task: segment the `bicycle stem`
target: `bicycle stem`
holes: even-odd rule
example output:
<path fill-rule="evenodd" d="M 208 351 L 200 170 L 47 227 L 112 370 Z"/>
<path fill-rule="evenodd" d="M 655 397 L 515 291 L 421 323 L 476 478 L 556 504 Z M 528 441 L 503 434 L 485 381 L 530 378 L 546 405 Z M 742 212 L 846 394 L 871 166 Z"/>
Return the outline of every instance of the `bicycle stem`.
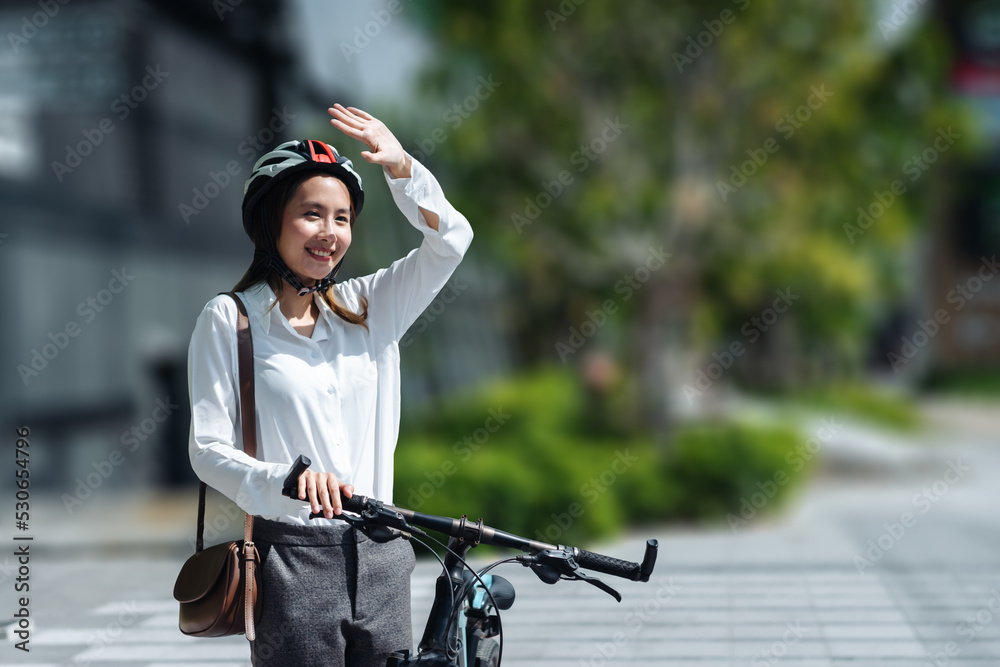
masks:
<path fill-rule="evenodd" d="M 424 632 L 417 649 L 422 656 L 427 652 L 439 652 L 451 661 L 458 655 L 449 644 L 449 623 L 454 609 L 453 605 L 457 602 L 454 597 L 456 593 L 465 582 L 462 576 L 463 566 L 461 560 L 464 560 L 468 552 L 476 544 L 466 539 L 451 537 L 448 543 L 448 549 L 444 562 L 446 573 L 442 572 L 438 577 L 435 584 L 435 596 Z"/>

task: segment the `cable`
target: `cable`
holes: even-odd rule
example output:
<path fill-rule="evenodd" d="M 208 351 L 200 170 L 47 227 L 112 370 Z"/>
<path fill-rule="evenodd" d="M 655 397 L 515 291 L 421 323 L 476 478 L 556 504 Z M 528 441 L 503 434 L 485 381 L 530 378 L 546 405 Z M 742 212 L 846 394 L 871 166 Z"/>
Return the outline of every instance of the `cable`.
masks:
<path fill-rule="evenodd" d="M 413 532 L 419 531 L 425 538 L 438 544 L 446 551 L 454 556 L 482 587 L 496 611 L 499 649 L 497 659 L 497 666 L 501 665 L 504 642 L 500 609 L 491 591 L 482 578 L 487 572 L 504 563 L 519 562 L 516 557 L 500 560 L 485 567 L 479 572 L 472 568 L 466 560 L 446 544 L 416 527 L 408 525 L 409 539 L 415 541 L 433 554 L 438 561 L 446 577 L 450 578 L 451 574 L 448 570 L 443 559 L 425 542 L 413 536 Z M 448 648 L 457 655 L 461 649 L 452 642 L 460 640 L 452 630 L 457 625 L 458 614 L 461 609 L 461 603 L 465 598 L 474 581 L 467 581 L 456 591 L 452 590 L 452 607 L 446 628 L 446 635 L 449 642 Z M 363 523 L 370 521 L 377 525 L 377 520 L 369 520 L 362 516 L 358 519 Z"/>
<path fill-rule="evenodd" d="M 485 567 L 478 572 L 472 569 L 465 561 L 460 558 L 470 572 L 483 587 L 491 602 L 496 612 L 498 628 L 499 643 L 499 649 L 497 665 L 501 665 L 504 642 L 500 609 L 492 593 L 481 577 L 498 566 L 506 563 L 517 562 L 516 557 L 500 560 Z M 473 582 L 469 581 L 464 584 L 459 590 L 460 594 L 456 596 L 458 600 L 464 600 Z M 452 616 L 449 620 L 449 628 L 457 620 L 458 606 L 453 608 Z"/>
<path fill-rule="evenodd" d="M 488 588 L 487 591 L 494 606 L 497 610 L 498 640 L 499 647 L 497 659 L 497 667 L 502 664 L 502 658 L 504 643 L 504 636 L 502 628 L 502 620 L 499 608 L 491 593 Z M 518 562 L 516 557 L 498 561 L 482 569 L 478 574 L 484 575 L 501 564 Z"/>
<path fill-rule="evenodd" d="M 456 557 L 461 564 L 469 571 L 482 586 L 497 611 L 498 625 L 498 630 L 500 634 L 500 650 L 498 656 L 498 667 L 502 656 L 503 639 L 502 634 L 502 622 L 499 608 L 489 588 L 482 579 L 479 573 L 470 566 L 468 562 L 449 547 L 438 540 L 428 535 L 427 537 L 443 547 L 447 551 Z M 450 639 L 455 639 L 455 633 L 451 631 L 457 622 L 458 614 L 461 608 L 460 603 L 467 593 L 467 589 L 471 582 L 466 582 L 459 590 L 463 595 L 452 595 L 452 610 L 446 627 L 447 635 Z M 489 570 L 503 562 L 509 562 L 514 559 L 506 559 L 489 566 Z M 459 649 L 455 646 L 449 647 L 457 653 Z"/>
<path fill-rule="evenodd" d="M 454 589 L 452 592 L 452 614 L 449 619 L 446 631 L 449 642 L 454 638 L 450 630 L 454 619 L 457 619 L 456 610 L 459 609 L 459 601 L 463 598 L 456 596 Z M 475 573 L 465 560 L 445 544 L 436 538 L 426 533 L 423 536 L 439 545 L 446 551 L 455 556 L 462 564 L 467 569 Z M 450 578 L 451 574 L 444 565 L 444 562 L 436 552 L 425 544 L 420 542 L 434 554 L 441 564 L 446 577 Z M 457 654 L 459 650 L 458 647 L 450 644 L 448 648 Z"/>

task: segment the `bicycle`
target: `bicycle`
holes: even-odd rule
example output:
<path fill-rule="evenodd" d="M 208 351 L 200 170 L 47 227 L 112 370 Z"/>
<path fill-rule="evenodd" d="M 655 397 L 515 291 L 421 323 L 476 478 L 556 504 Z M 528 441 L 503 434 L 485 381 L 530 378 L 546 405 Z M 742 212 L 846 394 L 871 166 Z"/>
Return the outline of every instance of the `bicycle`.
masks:
<path fill-rule="evenodd" d="M 642 563 L 634 563 L 573 547 L 539 542 L 484 525 L 482 519 L 471 523 L 464 514 L 460 519 L 426 514 L 388 505 L 375 499 L 355 494 L 352 498 L 342 497 L 343 513 L 337 516 L 376 541 L 384 542 L 402 537 L 416 541 L 431 551 L 442 565 L 443 572 L 436 581 L 434 599 L 416 655 L 407 650 L 391 654 L 386 667 L 499 667 L 502 656 L 503 639 L 500 612 L 512 606 L 515 596 L 513 585 L 501 576 L 486 574 L 501 564 L 515 562 L 530 568 L 543 583 L 554 584 L 560 580 L 583 581 L 600 589 L 621 602 L 621 594 L 601 580 L 581 573 L 582 568 L 639 582 L 648 582 L 655 564 L 658 546 L 657 539 L 647 540 Z M 518 550 L 527 554 L 498 560 L 476 572 L 465 560 L 469 550 L 480 544 L 489 544 Z M 284 482 L 282 494 L 297 499 L 297 479 L 312 463 L 307 457 L 299 455 Z M 433 540 L 421 527 L 450 536 L 444 560 L 416 535 Z M 310 519 L 323 517 L 322 512 L 310 513 Z"/>

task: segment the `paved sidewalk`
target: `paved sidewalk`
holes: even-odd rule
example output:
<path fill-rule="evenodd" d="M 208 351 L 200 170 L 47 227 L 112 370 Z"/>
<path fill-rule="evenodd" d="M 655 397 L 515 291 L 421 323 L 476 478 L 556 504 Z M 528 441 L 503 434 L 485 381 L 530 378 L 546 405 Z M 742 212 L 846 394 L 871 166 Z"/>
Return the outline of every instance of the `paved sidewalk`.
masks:
<path fill-rule="evenodd" d="M 946 432 L 927 433 L 922 444 L 894 442 L 894 437 L 859 428 L 846 428 L 828 454 L 833 461 L 865 443 L 867 477 L 822 476 L 788 514 L 764 521 L 756 517 L 734 531 L 724 525 L 716 530 L 648 529 L 593 549 L 632 560 L 640 557 L 647 536 L 660 539 L 660 557 L 653 581 L 643 584 L 605 579 L 624 594 L 622 604 L 582 583 L 541 584 L 528 570 L 510 565 L 497 570 L 517 587 L 517 602 L 505 615 L 505 663 L 512 666 L 698 665 L 703 667 L 869 665 L 896 667 L 1000 665 L 1000 522 L 995 518 L 1000 499 L 1000 449 L 995 448 L 998 416 L 979 410 L 973 419 L 951 419 Z M 149 504 L 138 498 L 97 498 L 71 518 L 54 498 L 38 517 L 37 554 L 32 563 L 32 610 L 34 626 L 30 655 L 0 643 L 0 665 L 191 666 L 234 667 L 248 665 L 245 639 L 197 640 L 184 637 L 176 630 L 176 605 L 170 597 L 173 580 L 190 547 L 186 542 L 193 529 L 194 507 L 188 496 Z M 420 562 L 413 580 L 415 637 L 419 637 L 430 599 L 436 564 Z M 0 560 L 3 617 L 13 608 L 10 556 Z M 153 538 L 161 542 L 165 555 L 152 558 L 132 548 Z M 940 424 L 962 406 L 936 406 Z M 87 542 L 117 543 L 118 551 L 88 549 Z"/>
<path fill-rule="evenodd" d="M 948 430 L 927 431 L 914 442 L 854 426 L 843 430 L 826 455 L 843 466 L 862 449 L 868 476 L 824 478 L 813 485 L 792 514 L 765 521 L 756 518 L 727 531 L 644 531 L 598 551 L 637 560 L 646 537 L 659 537 L 661 554 L 653 581 L 646 585 L 626 583 L 618 587 L 625 597 L 621 606 L 594 589 L 577 584 L 557 598 L 522 574 L 516 580 L 521 598 L 505 619 L 513 665 L 654 665 L 718 667 L 869 665 L 896 667 L 1000 665 L 1000 451 L 997 447 L 1000 411 L 936 404 L 933 420 Z"/>

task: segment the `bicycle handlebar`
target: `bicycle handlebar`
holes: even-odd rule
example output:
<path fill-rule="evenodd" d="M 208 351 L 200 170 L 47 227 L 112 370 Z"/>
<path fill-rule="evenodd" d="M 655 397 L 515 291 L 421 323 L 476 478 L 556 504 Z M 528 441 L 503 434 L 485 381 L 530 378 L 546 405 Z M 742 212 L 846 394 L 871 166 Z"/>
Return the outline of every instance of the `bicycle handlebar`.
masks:
<path fill-rule="evenodd" d="M 525 538 L 484 525 L 482 521 L 470 522 L 465 515 L 458 519 L 427 514 L 392 506 L 371 498 L 357 494 L 348 497 L 341 494 L 342 508 L 372 522 L 399 528 L 405 525 L 414 525 L 464 540 L 514 549 L 533 554 L 549 550 L 558 550 L 564 547 Z M 654 538 L 647 541 L 642 564 L 628 561 L 573 547 L 566 547 L 580 567 L 634 581 L 648 582 L 656 560 L 658 544 Z M 297 499 L 296 486 L 298 477 L 312 462 L 300 454 L 286 478 L 282 494 Z M 309 514 L 311 519 L 325 517 L 321 512 Z M 398 525 L 391 525 L 393 518 Z"/>
<path fill-rule="evenodd" d="M 614 576 L 636 581 L 648 582 L 654 566 L 658 544 L 656 540 L 648 540 L 646 544 L 646 550 L 642 564 L 636 563 L 615 558 L 582 549 L 577 549 L 574 558 L 581 567 Z"/>

